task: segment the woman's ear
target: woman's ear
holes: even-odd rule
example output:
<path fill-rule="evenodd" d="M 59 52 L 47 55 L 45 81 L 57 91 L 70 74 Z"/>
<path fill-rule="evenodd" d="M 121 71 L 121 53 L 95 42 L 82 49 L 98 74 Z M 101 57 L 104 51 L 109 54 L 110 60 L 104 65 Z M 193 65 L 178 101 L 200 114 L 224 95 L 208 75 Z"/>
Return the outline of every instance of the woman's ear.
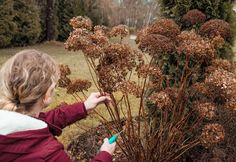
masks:
<path fill-rule="evenodd" d="M 54 94 L 55 86 L 54 82 L 48 89 L 43 99 L 43 103 L 46 108 L 51 102 L 52 102 Z"/>

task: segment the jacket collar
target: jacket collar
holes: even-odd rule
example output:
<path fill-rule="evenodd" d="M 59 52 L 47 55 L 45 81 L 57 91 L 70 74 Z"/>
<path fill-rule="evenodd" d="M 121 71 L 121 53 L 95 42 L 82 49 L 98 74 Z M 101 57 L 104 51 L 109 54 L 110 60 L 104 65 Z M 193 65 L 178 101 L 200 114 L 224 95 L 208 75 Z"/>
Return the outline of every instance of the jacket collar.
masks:
<path fill-rule="evenodd" d="M 47 124 L 43 121 L 32 117 L 15 112 L 3 110 L 0 110 L 0 135 L 7 135 L 13 133 L 14 133 L 31 130 L 35 130 L 42 129 L 47 127 Z"/>

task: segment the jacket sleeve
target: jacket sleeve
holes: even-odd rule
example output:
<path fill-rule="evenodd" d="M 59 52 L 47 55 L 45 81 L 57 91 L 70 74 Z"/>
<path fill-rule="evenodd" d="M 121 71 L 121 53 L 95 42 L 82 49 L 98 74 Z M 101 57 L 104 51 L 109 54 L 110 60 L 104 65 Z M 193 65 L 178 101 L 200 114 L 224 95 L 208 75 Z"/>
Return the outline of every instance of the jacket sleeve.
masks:
<path fill-rule="evenodd" d="M 112 154 L 111 156 L 108 152 L 104 151 L 102 151 L 98 153 L 90 162 L 112 162 Z"/>
<path fill-rule="evenodd" d="M 54 109 L 48 112 L 43 112 L 39 114 L 39 119 L 46 121 L 46 122 L 54 125 L 62 129 L 71 124 L 77 121 L 86 117 L 87 115 L 87 113 L 84 103 L 74 103 L 76 104 L 69 105 L 65 105 Z"/>

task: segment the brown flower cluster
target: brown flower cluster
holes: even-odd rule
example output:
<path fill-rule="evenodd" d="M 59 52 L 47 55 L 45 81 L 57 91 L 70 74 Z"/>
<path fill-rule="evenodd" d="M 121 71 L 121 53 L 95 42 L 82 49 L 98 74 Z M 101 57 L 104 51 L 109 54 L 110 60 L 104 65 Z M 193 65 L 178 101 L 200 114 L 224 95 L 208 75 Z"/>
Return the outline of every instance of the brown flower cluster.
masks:
<path fill-rule="evenodd" d="M 219 35 L 223 38 L 226 39 L 230 37 L 231 35 L 231 29 L 230 25 L 226 21 L 218 19 L 213 19 L 208 21 L 202 25 L 199 31 L 200 35 L 207 36 L 211 38 L 215 37 Z"/>
<path fill-rule="evenodd" d="M 140 97 L 141 95 L 141 87 L 140 87 L 135 83 L 137 82 L 131 81 L 124 81 L 117 84 L 117 90 L 121 91 L 123 94 L 131 94 L 137 97 Z"/>
<path fill-rule="evenodd" d="M 143 52 L 146 52 L 150 54 L 150 55 L 155 57 L 172 52 L 174 51 L 175 47 L 174 43 L 171 40 L 171 39 L 165 36 L 158 34 L 151 34 L 142 38 L 138 46 Z"/>
<path fill-rule="evenodd" d="M 92 41 L 90 37 L 90 33 L 91 34 L 88 30 L 79 28 L 77 29 L 75 29 L 72 33 L 71 31 L 70 35 L 65 44 L 65 48 L 70 51 L 72 50 L 74 51 L 83 50 L 84 48 L 92 43 Z"/>
<path fill-rule="evenodd" d="M 115 69 L 118 71 L 122 71 L 125 73 L 128 71 L 132 70 L 135 67 L 136 63 L 135 61 L 136 57 L 134 52 L 131 47 L 127 44 L 124 44 L 112 43 L 102 49 L 104 49 L 104 56 L 100 61 L 100 65 L 103 66 L 110 66 L 110 68 Z"/>
<path fill-rule="evenodd" d="M 196 9 L 195 9 L 188 11 L 182 18 L 182 22 L 183 22 L 187 25 L 194 25 L 204 23 L 206 20 L 206 15 L 200 11 Z"/>
<path fill-rule="evenodd" d="M 227 100 L 225 107 L 229 110 L 235 113 L 236 113 L 236 96 L 232 96 L 228 99 Z"/>
<path fill-rule="evenodd" d="M 211 73 L 216 70 L 219 69 L 221 69 L 231 72 L 233 71 L 233 67 L 231 63 L 227 60 L 223 59 L 214 59 L 211 64 L 211 65 L 207 67 L 206 71 L 209 73 Z"/>
<path fill-rule="evenodd" d="M 98 81 L 99 85 L 103 90 L 104 91 L 108 93 L 112 93 L 112 92 L 116 91 L 117 84 L 120 82 L 124 81 L 124 76 L 119 73 L 121 72 L 113 72 L 115 71 L 108 66 L 98 66 L 97 70 L 98 76 Z"/>
<path fill-rule="evenodd" d="M 210 87 L 213 89 L 219 89 L 223 92 L 221 93 L 227 95 L 224 97 L 228 98 L 235 95 L 236 93 L 236 78 L 234 74 L 234 73 L 221 69 L 218 69 L 216 70 L 208 76 L 206 77 L 205 82 Z"/>
<path fill-rule="evenodd" d="M 98 25 L 94 27 L 94 33 L 96 33 L 102 35 L 108 35 L 109 33 L 109 29 L 105 26 L 102 25 Z"/>
<path fill-rule="evenodd" d="M 196 106 L 196 110 L 199 114 L 201 117 L 208 119 L 213 119 L 211 118 L 215 117 L 216 113 L 216 106 L 212 103 L 207 102 L 205 103 L 197 103 Z"/>
<path fill-rule="evenodd" d="M 71 81 L 67 76 L 71 74 L 71 71 L 68 65 L 59 64 L 61 65 L 59 65 L 60 73 L 60 78 L 58 82 L 58 86 L 62 88 L 64 88 L 68 86 L 71 82 Z"/>
<path fill-rule="evenodd" d="M 59 80 L 58 81 L 58 86 L 62 88 L 66 88 L 67 87 L 71 84 L 71 80 L 66 76 L 61 76 Z"/>
<path fill-rule="evenodd" d="M 74 94 L 72 93 L 78 92 L 87 91 L 89 87 L 90 88 L 92 84 L 88 80 L 84 80 L 78 79 L 71 81 L 71 79 L 67 76 L 71 74 L 71 71 L 68 65 L 61 64 L 59 65 L 61 76 L 60 74 L 60 78 L 58 82 L 59 86 L 59 87 L 64 88 L 68 89 L 67 90 L 68 95 L 69 94 Z"/>
<path fill-rule="evenodd" d="M 215 37 L 211 40 L 212 45 L 215 49 L 219 49 L 222 48 L 225 43 L 225 42 L 224 38 L 223 38 L 219 35 Z"/>
<path fill-rule="evenodd" d="M 159 20 L 153 23 L 148 29 L 148 33 L 151 34 L 159 34 L 167 37 L 173 39 L 171 40 L 175 40 L 176 36 L 180 34 L 181 30 L 180 32 L 180 27 L 178 26 L 174 20 L 170 19 L 161 19 L 163 20 Z"/>
<path fill-rule="evenodd" d="M 67 92 L 68 94 L 72 94 L 77 92 L 88 91 L 88 90 L 91 86 L 93 84 L 89 81 L 88 80 L 76 79 L 77 80 L 73 80 L 69 86 L 67 88 Z"/>
<path fill-rule="evenodd" d="M 173 104 L 172 101 L 167 93 L 163 91 L 155 93 L 153 93 L 149 98 L 149 100 L 153 103 L 155 103 L 157 107 L 164 110 L 165 109 L 169 110 Z"/>
<path fill-rule="evenodd" d="M 204 39 L 199 35 L 195 33 L 197 32 L 191 31 L 184 31 L 178 36 L 177 41 L 178 42 L 177 49 L 178 54 L 183 54 L 193 56 L 194 58 L 202 60 L 207 59 L 207 60 L 215 58 L 216 52 L 216 51 L 212 46 L 211 42 L 209 40 L 205 39 Z"/>
<path fill-rule="evenodd" d="M 137 36 L 135 41 L 137 44 L 144 38 L 149 34 L 149 27 L 145 27 L 143 28 L 139 31 L 137 32 Z"/>
<path fill-rule="evenodd" d="M 70 25 L 74 28 L 72 29 L 83 28 L 89 30 L 93 29 L 92 28 L 92 22 L 89 18 L 80 16 L 76 16 L 78 17 L 75 17 L 70 20 Z"/>
<path fill-rule="evenodd" d="M 119 82 L 121 82 L 125 80 L 126 76 L 132 69 L 136 67 L 136 62 L 137 56 L 136 54 L 129 45 L 125 44 L 122 44 L 112 43 L 103 48 L 104 53 L 100 60 L 99 59 L 99 64 L 97 67 L 98 77 L 100 85 L 103 89 L 104 91 L 111 92 L 115 91 L 115 88 Z"/>
<path fill-rule="evenodd" d="M 220 142 L 224 140 L 225 136 L 225 131 L 223 126 L 219 124 L 215 123 L 216 124 L 207 124 L 203 129 L 200 140 L 201 140 L 201 143 L 207 147 L 213 144 L 219 143 Z"/>
<path fill-rule="evenodd" d="M 71 74 L 71 71 L 68 65 L 61 64 L 59 65 L 60 73 L 61 76 L 66 76 Z"/>
<path fill-rule="evenodd" d="M 145 64 L 141 66 L 137 69 L 138 78 L 139 77 L 147 78 L 149 76 L 157 78 L 161 78 L 162 76 L 162 72 L 159 67 L 155 66 L 156 65 Z"/>
<path fill-rule="evenodd" d="M 116 37 L 119 36 L 123 38 L 129 35 L 129 30 L 128 26 L 124 25 L 119 25 L 114 27 L 113 27 L 109 35 L 112 37 Z"/>
<path fill-rule="evenodd" d="M 92 34 L 91 37 L 92 42 L 97 45 L 100 46 L 100 47 L 105 45 L 108 44 L 109 40 L 107 36 L 103 33 L 97 32 L 94 33 L 96 34 Z"/>
<path fill-rule="evenodd" d="M 203 83 L 198 82 L 196 83 L 191 86 L 190 93 L 191 95 L 200 94 L 207 94 L 208 93 L 208 89 L 206 85 Z"/>
<path fill-rule="evenodd" d="M 88 45 L 82 50 L 85 55 L 90 58 L 95 59 L 99 58 L 101 55 L 102 57 L 102 55 L 104 51 L 102 50 L 104 49 L 96 45 Z"/>

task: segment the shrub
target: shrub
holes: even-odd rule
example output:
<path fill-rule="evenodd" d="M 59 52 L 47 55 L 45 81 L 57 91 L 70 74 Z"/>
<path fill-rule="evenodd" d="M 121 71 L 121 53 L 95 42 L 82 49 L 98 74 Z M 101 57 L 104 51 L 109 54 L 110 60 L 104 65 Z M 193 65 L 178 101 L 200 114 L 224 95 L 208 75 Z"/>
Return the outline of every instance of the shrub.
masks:
<path fill-rule="evenodd" d="M 13 1 L 10 0 L 0 1 L 0 18 L 1 16 L 0 23 L 0 47 L 6 47 L 11 45 L 11 41 L 14 36 L 16 28 L 16 24 L 13 21 L 14 14 L 13 7 Z"/>
<path fill-rule="evenodd" d="M 81 17 L 72 19 L 71 24 L 74 28 L 65 44 L 68 50 L 79 51 L 83 51 L 86 60 L 91 71 L 94 83 L 100 93 L 109 92 L 111 96 L 112 103 L 105 103 L 109 116 L 108 117 L 98 111 L 94 112 L 96 117 L 102 124 L 106 123 L 110 120 L 114 123 L 113 132 L 108 124 L 105 124 L 107 131 L 112 134 L 124 130 L 121 134 L 121 140 L 118 141 L 120 149 L 128 161 L 169 161 L 178 160 L 186 151 L 199 144 L 208 147 L 224 140 L 225 134 L 224 127 L 217 123 L 213 123 L 210 119 L 214 118 L 216 114 L 215 110 L 222 106 L 233 111 L 231 102 L 235 101 L 233 95 L 236 91 L 236 76 L 232 73 L 231 64 L 224 60 L 217 59 L 217 50 L 221 47 L 217 41 L 210 38 L 203 37 L 192 31 L 184 32 L 180 33 L 178 26 L 174 24 L 174 30 L 170 30 L 169 26 L 160 31 L 166 35 L 161 35 L 160 33 L 148 32 L 140 36 L 138 42 L 139 48 L 145 52 L 138 51 L 122 41 L 126 28 L 115 27 L 114 29 L 120 28 L 115 36 L 120 36 L 120 43 L 114 43 L 108 40 L 110 33 L 103 28 L 97 26 L 93 31 L 86 22 L 91 22 L 86 18 Z M 91 84 L 84 81 L 76 82 L 80 83 L 82 88 L 70 92 L 74 97 L 80 100 L 78 92 L 85 92 Z M 66 76 L 71 73 L 67 73 L 61 78 L 61 82 L 69 83 L 61 87 L 68 89 L 73 82 Z M 148 31 L 157 31 L 159 23 L 150 26 Z M 132 106 L 130 96 L 135 96 L 137 100 L 136 106 Z M 152 105 L 152 109 L 146 109 L 146 102 Z M 155 58 L 158 56 L 160 62 L 155 65 Z M 159 47 L 169 42 L 171 46 L 163 47 Z M 69 71 L 65 65 L 62 72 Z M 174 37 L 168 33 L 178 33 Z M 162 20 L 162 22 L 171 22 L 168 20 Z M 147 53 L 151 57 L 145 57 Z M 94 49 L 99 49 L 99 53 Z M 122 94 L 117 96 L 117 93 Z M 198 134 L 194 133 L 197 130 Z"/>

